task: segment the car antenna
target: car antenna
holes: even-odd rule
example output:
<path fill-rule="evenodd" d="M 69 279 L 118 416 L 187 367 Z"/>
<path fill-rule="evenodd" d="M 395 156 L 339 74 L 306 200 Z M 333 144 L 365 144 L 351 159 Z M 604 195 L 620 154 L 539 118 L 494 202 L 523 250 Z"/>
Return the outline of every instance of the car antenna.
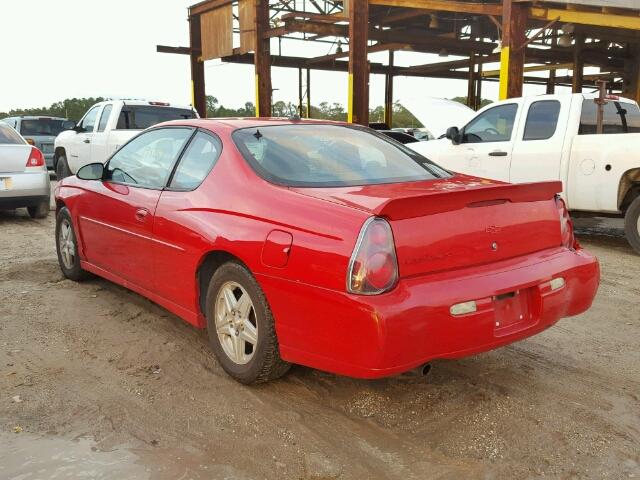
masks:
<path fill-rule="evenodd" d="M 254 133 L 254 137 L 259 140 L 264 136 L 260 133 L 259 129 L 256 129 L 256 132 Z"/>

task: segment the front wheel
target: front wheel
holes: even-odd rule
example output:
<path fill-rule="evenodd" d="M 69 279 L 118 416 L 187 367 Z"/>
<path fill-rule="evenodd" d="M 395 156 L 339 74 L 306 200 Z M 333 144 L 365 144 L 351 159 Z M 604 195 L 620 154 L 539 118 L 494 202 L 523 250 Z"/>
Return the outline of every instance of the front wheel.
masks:
<path fill-rule="evenodd" d="M 638 196 L 631 204 L 628 209 L 625 216 L 625 234 L 629 243 L 636 252 L 640 254 L 640 196 Z"/>
<path fill-rule="evenodd" d="M 279 378 L 287 372 L 291 365 L 280 358 L 278 342 L 273 317 L 263 292 L 253 276 L 242 264 L 230 262 L 219 267 L 212 277 L 207 291 L 206 310 L 208 333 L 211 346 L 218 360 L 226 372 L 241 383 L 250 384 L 260 383 Z"/>
<path fill-rule="evenodd" d="M 65 206 L 57 213 L 56 224 L 56 246 L 59 265 L 65 277 L 75 281 L 80 281 L 88 277 L 90 274 L 81 268 L 78 247 L 77 238 L 73 228 L 73 224 L 69 210 Z"/>

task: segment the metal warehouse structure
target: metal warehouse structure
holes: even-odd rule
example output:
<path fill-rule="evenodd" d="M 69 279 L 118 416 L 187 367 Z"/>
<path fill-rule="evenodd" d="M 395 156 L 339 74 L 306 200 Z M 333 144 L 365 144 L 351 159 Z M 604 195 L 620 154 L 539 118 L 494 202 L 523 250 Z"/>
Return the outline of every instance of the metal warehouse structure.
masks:
<path fill-rule="evenodd" d="M 391 125 L 394 76 L 409 76 L 463 79 L 468 80 L 468 104 L 474 108 L 479 106 L 483 81 L 500 81 L 500 99 L 521 96 L 524 83 L 544 84 L 550 94 L 559 85 L 572 87 L 574 93 L 596 85 L 597 80 L 607 80 L 609 91 L 640 100 L 640 0 L 484 0 L 206 0 L 189 8 L 190 47 L 158 47 L 158 52 L 190 54 L 194 105 L 201 115 L 206 115 L 204 61 L 212 59 L 255 65 L 257 116 L 269 116 L 271 112 L 271 66 L 295 68 L 299 70 L 300 112 L 309 111 L 309 70 L 314 69 L 348 72 L 348 120 L 367 125 L 369 112 L 369 74 L 385 74 L 385 121 Z M 278 55 L 270 50 L 273 38 L 332 43 L 335 53 L 314 58 Z M 463 59 L 401 67 L 394 65 L 394 51 L 400 50 L 459 56 Z M 388 52 L 388 60 L 381 63 L 369 62 L 368 53 Z M 556 70 L 571 69 L 571 76 L 557 76 Z M 500 69 L 489 70 L 482 67 L 491 63 L 500 63 Z M 599 67 L 599 73 L 585 74 L 585 67 Z M 302 86 L 305 73 L 307 79 L 305 93 Z M 302 106 L 306 96 L 307 110 Z"/>

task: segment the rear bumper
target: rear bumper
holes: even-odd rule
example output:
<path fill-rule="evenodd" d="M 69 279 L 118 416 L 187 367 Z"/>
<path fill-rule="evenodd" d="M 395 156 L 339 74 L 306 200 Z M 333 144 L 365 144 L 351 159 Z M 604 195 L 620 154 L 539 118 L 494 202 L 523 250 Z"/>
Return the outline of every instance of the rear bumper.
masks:
<path fill-rule="evenodd" d="M 405 279 L 391 292 L 380 296 L 362 297 L 267 277 L 259 277 L 275 317 L 281 355 L 286 360 L 324 370 L 355 377 L 376 378 L 401 373 L 438 358 L 458 358 L 493 349 L 534 335 L 553 325 L 561 318 L 580 314 L 589 308 L 597 292 L 599 281 L 599 265 L 595 258 L 582 250 L 574 252 L 561 247 L 518 258 L 479 267 Z M 476 299 L 479 306 L 476 313 L 455 317 L 450 314 L 451 305 Z M 506 304 L 494 297 L 515 291 L 526 300 Z M 565 278 L 565 286 L 552 292 L 549 281 L 557 277 Z"/>
<path fill-rule="evenodd" d="M 17 208 L 29 206 L 35 206 L 42 202 L 49 202 L 51 188 L 50 186 L 49 173 L 45 171 L 38 172 L 18 173 L 0 173 L 0 178 L 10 179 L 10 188 L 7 190 L 0 190 L 0 208 Z"/>

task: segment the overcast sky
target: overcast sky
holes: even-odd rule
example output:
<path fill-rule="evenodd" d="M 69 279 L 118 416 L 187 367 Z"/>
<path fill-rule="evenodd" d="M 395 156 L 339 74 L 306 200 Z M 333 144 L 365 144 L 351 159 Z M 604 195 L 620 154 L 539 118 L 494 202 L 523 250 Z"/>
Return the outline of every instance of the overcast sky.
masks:
<path fill-rule="evenodd" d="M 0 58 L 2 69 L 0 84 L 0 112 L 18 108 L 47 106 L 65 98 L 94 96 L 164 100 L 182 104 L 191 104 L 189 62 L 186 56 L 155 53 L 156 45 L 188 46 L 187 7 L 197 1 L 190 0 L 0 0 Z M 207 94 L 214 95 L 226 106 L 236 107 L 255 99 L 253 66 L 224 64 L 217 61 L 206 62 Z M 466 96 L 466 81 L 407 78 L 398 77 L 395 82 L 396 101 L 411 91 L 437 97 Z M 347 74 L 317 71 L 312 74 L 312 103 L 317 104 L 323 101 L 347 103 Z M 273 68 L 274 100 L 297 101 L 298 89 L 297 70 Z M 283 44 L 282 53 L 288 55 L 315 56 L 335 52 L 331 45 L 296 41 Z M 447 59 L 400 51 L 396 56 L 398 64 L 406 65 L 456 59 L 452 56 Z M 372 75 L 370 100 L 371 106 L 382 105 L 384 98 L 384 80 L 382 76 Z M 484 83 L 482 96 L 496 101 L 498 84 Z M 382 53 L 369 56 L 371 61 L 379 61 L 387 54 Z M 274 40 L 272 50 L 278 54 L 278 43 Z M 540 93 L 536 87 L 528 87 L 532 93 Z"/>

